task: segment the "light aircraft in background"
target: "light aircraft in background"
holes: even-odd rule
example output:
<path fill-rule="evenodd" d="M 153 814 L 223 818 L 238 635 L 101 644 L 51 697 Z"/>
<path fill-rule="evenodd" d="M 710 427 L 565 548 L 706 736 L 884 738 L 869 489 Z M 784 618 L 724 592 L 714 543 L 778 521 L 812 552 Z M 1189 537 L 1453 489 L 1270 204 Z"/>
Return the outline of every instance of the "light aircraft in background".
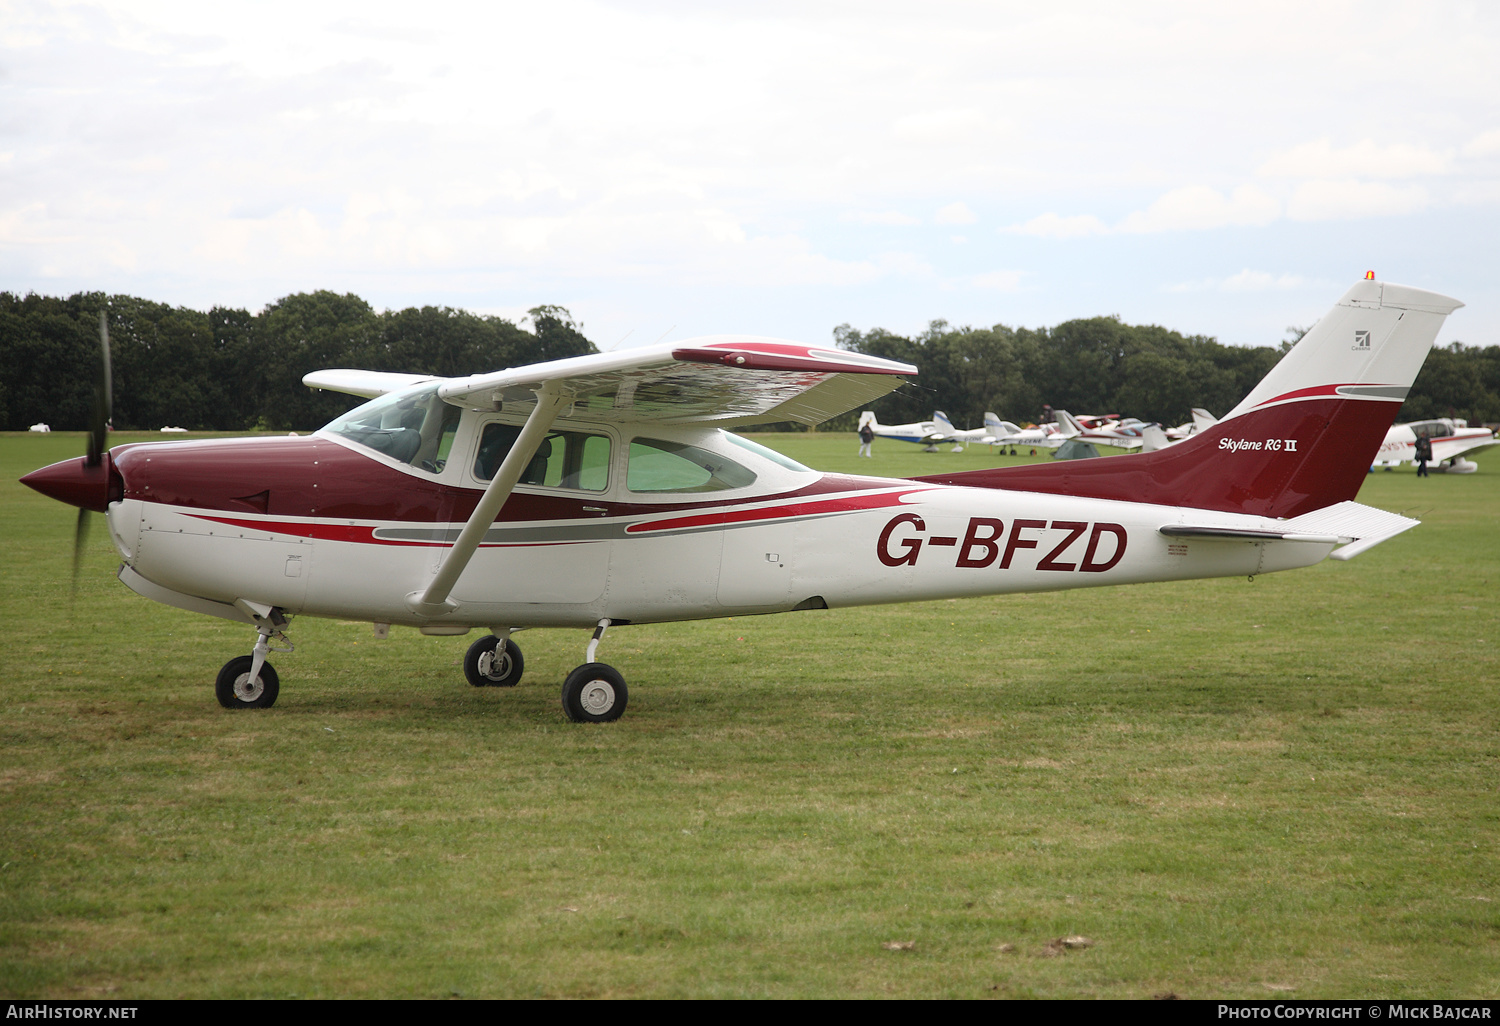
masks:
<path fill-rule="evenodd" d="M 1053 411 L 1053 422 L 1031 427 L 1023 428 L 1013 423 L 1000 420 L 987 412 L 985 422 L 991 438 L 989 445 L 997 446 L 1020 446 L 1056 448 L 1077 434 L 1081 429 L 1075 422 L 1069 423 L 1067 411 Z"/>
<path fill-rule="evenodd" d="M 993 413 L 985 412 L 984 417 L 985 427 L 961 430 L 954 427 L 946 414 L 942 411 L 935 411 L 934 420 L 940 428 L 947 430 L 947 436 L 943 441 L 955 443 L 951 452 L 961 452 L 965 443 L 991 443 L 993 435 L 989 425 L 992 420 L 997 419 Z"/>
<path fill-rule="evenodd" d="M 1207 410 L 1200 408 L 1191 408 L 1193 420 L 1170 429 L 1163 429 L 1159 424 L 1147 424 L 1141 430 L 1141 452 L 1151 452 L 1166 448 L 1213 426 L 1218 421 Z"/>
<path fill-rule="evenodd" d="M 962 451 L 962 443 L 966 441 L 981 441 L 987 439 L 987 432 L 982 429 L 963 431 L 956 429 L 943 411 L 935 411 L 933 420 L 899 425 L 881 425 L 873 411 L 863 411 L 858 423 L 859 429 L 868 425 L 877 437 L 914 443 L 924 446 L 924 451 L 936 452 L 938 444 L 955 443 L 954 451 Z"/>
<path fill-rule="evenodd" d="M 80 533 L 90 510 L 104 512 L 126 587 L 159 603 L 245 624 L 257 636 L 252 652 L 229 659 L 214 684 L 218 701 L 232 710 L 272 705 L 280 682 L 266 657 L 296 615 L 370 622 L 381 638 L 396 624 L 439 636 L 484 631 L 464 658 L 465 677 L 476 686 L 511 686 L 523 676 L 517 631 L 545 627 L 592 629 L 582 663 L 562 682 L 562 708 L 572 721 L 613 721 L 627 706 L 625 677 L 595 657 L 607 629 L 624 625 L 1142 582 L 1260 574 L 1350 557 L 1418 523 L 1353 500 L 1454 299 L 1368 279 L 1354 285 L 1222 422 L 1165 451 L 1104 459 L 995 468 L 906 480 L 819 473 L 725 429 L 779 421 L 817 423 L 869 402 L 916 373 L 911 366 L 857 354 L 774 340 L 722 337 L 566 359 L 460 378 L 338 370 L 309 373 L 304 382 L 370 398 L 313 435 L 129 444 L 103 449 L 110 406 L 107 334 L 100 325 L 104 368 L 86 455 L 27 474 L 27 486 L 80 508 Z"/>
<path fill-rule="evenodd" d="M 1097 423 L 1092 427 L 1085 427 L 1079 422 L 1064 411 L 1059 411 L 1059 418 L 1066 418 L 1079 429 L 1075 436 L 1078 441 L 1127 449 L 1139 449 L 1144 445 L 1146 429 L 1154 427 L 1159 429 L 1159 425 L 1146 423 L 1135 418 L 1114 418 Z"/>
<path fill-rule="evenodd" d="M 908 442 L 923 445 L 926 451 L 937 451 L 936 445 L 946 440 L 946 434 L 940 427 L 935 420 L 897 425 L 883 425 L 878 422 L 876 415 L 873 411 L 863 411 L 858 422 L 858 428 L 869 426 L 876 437 Z"/>
<path fill-rule="evenodd" d="M 1163 433 L 1169 440 L 1177 441 L 1197 433 L 1217 423 L 1217 419 L 1208 410 L 1201 408 L 1191 408 L 1191 420 L 1177 426 L 1163 429 Z"/>
<path fill-rule="evenodd" d="M 1372 466 L 1389 468 L 1406 463 L 1416 464 L 1415 445 L 1418 438 L 1427 437 L 1432 447 L 1431 470 L 1453 473 L 1474 473 L 1478 465 L 1464 457 L 1464 453 L 1500 443 L 1489 429 L 1481 427 L 1469 427 L 1466 420 L 1446 418 L 1393 425 L 1387 433 Z"/>

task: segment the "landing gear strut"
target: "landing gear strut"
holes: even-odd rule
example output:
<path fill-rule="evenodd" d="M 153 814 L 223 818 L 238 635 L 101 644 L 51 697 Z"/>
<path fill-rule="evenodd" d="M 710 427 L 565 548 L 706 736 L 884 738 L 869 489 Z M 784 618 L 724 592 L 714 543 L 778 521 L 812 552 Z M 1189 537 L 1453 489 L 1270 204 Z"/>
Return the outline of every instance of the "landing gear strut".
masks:
<path fill-rule="evenodd" d="M 628 692 L 623 676 L 611 666 L 593 660 L 598 646 L 611 620 L 601 619 L 586 650 L 586 662 L 570 673 L 563 684 L 561 696 L 564 712 L 572 722 L 609 722 L 617 719 L 624 713 L 628 699 Z"/>
<path fill-rule="evenodd" d="M 257 641 L 251 655 L 235 657 L 222 667 L 215 684 L 216 699 L 226 709 L 269 708 L 274 704 L 279 694 L 279 677 L 274 668 L 265 660 L 270 651 L 289 652 L 294 648 L 282 630 L 288 621 L 279 609 L 272 609 L 270 619 L 259 620 Z M 285 647 L 274 649 L 270 648 L 270 640 L 273 636 L 283 642 Z"/>

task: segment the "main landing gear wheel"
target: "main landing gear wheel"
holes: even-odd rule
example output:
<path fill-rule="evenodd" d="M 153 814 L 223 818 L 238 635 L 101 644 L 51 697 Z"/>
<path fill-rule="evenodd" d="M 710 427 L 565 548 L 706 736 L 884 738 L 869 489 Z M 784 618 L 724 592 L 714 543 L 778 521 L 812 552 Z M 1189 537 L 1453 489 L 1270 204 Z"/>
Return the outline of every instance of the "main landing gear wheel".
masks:
<path fill-rule="evenodd" d="M 592 662 L 578 667 L 568 675 L 562 687 L 562 704 L 566 715 L 574 722 L 609 722 L 618 719 L 626 709 L 628 693 L 623 676 L 615 669 L 607 664 Z"/>
<path fill-rule="evenodd" d="M 469 647 L 464 660 L 464 673 L 470 684 L 476 687 L 514 687 L 522 676 L 524 662 L 521 650 L 515 642 L 507 638 L 502 648 L 497 637 L 492 634 L 480 639 Z"/>
<path fill-rule="evenodd" d="M 220 704 L 228 709 L 268 708 L 274 705 L 279 693 L 279 676 L 269 663 L 263 663 L 258 677 L 252 681 L 250 675 L 253 659 L 249 654 L 230 659 L 223 667 L 218 675 L 215 686 L 216 697 Z"/>

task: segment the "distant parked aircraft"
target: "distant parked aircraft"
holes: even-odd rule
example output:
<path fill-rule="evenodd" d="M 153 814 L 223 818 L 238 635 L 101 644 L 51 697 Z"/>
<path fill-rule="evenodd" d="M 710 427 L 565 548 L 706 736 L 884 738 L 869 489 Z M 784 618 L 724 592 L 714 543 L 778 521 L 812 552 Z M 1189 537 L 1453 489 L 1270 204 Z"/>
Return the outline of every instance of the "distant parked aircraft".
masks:
<path fill-rule="evenodd" d="M 1478 465 L 1462 457 L 1466 452 L 1500 443 L 1489 429 L 1481 427 L 1467 427 L 1467 421 L 1460 419 L 1440 418 L 1430 420 L 1393 425 L 1388 431 L 1372 466 L 1391 468 L 1406 463 L 1415 463 L 1415 445 L 1418 437 L 1428 438 L 1432 446 L 1432 469 L 1454 473 L 1474 473 Z"/>

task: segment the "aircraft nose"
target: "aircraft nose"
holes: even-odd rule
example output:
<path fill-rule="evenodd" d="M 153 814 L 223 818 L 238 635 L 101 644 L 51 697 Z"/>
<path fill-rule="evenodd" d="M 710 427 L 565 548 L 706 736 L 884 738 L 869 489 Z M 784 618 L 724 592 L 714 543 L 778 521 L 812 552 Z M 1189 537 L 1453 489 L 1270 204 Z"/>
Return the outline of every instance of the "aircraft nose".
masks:
<path fill-rule="evenodd" d="M 110 454 L 106 452 L 98 462 L 90 467 L 86 456 L 64 461 L 39 469 L 21 478 L 20 482 L 53 499 L 88 510 L 106 513 L 109 502 L 120 499 L 123 493 L 123 483 L 113 465 Z"/>

